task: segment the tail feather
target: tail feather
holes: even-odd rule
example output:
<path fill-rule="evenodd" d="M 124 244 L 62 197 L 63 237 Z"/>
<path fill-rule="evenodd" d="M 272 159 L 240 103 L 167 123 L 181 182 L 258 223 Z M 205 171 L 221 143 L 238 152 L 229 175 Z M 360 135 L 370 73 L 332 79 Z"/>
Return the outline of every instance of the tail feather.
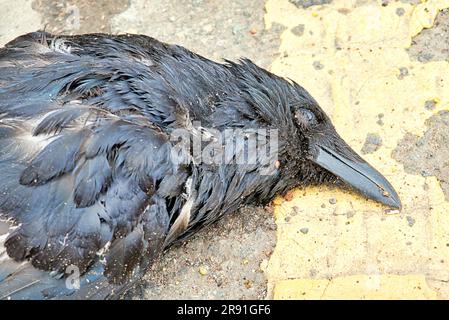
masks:
<path fill-rule="evenodd" d="M 90 268 L 88 272 L 76 279 L 76 274 L 65 276 L 61 274 L 54 274 L 34 268 L 29 261 L 21 262 L 17 262 L 8 257 L 4 246 L 4 242 L 10 230 L 8 223 L 0 221 L 0 300 L 19 300 L 68 299 L 72 300 L 83 299 L 92 299 L 96 300 L 111 299 L 116 299 L 121 297 L 129 286 L 119 286 L 109 283 L 103 274 L 104 270 L 104 266 L 99 260 Z"/>

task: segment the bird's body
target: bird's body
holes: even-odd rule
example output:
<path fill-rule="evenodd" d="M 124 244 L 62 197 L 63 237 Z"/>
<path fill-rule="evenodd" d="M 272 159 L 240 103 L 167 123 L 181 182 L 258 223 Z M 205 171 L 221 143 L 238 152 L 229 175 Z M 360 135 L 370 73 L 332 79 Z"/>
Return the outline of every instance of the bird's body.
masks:
<path fill-rule="evenodd" d="M 75 265 L 84 280 L 93 277 L 97 287 L 101 282 L 105 292 L 97 297 L 109 297 L 115 288 L 128 288 L 130 279 L 138 279 L 165 248 L 246 204 L 267 204 L 274 196 L 301 184 L 328 182 L 346 181 L 344 168 L 329 165 L 335 149 L 349 162 L 366 165 L 337 135 L 328 118 L 309 94 L 299 85 L 275 76 L 248 61 L 215 63 L 178 46 L 167 45 L 149 37 L 137 35 L 114 36 L 99 34 L 57 37 L 43 32 L 36 32 L 17 38 L 0 51 L 0 216 L 9 221 L 9 227 L 3 227 L 5 252 L 0 252 L 0 296 L 18 298 L 26 297 L 37 298 L 66 297 L 80 291 L 68 289 L 63 280 L 49 277 L 34 283 L 22 282 L 17 275 L 17 262 L 29 261 L 34 268 L 60 275 L 70 274 L 69 269 Z M 264 157 L 242 163 L 236 160 L 244 151 L 237 147 L 223 152 L 229 161 L 205 161 L 177 147 L 179 134 L 186 134 L 190 143 L 195 139 L 214 141 L 215 131 L 222 132 L 232 129 L 232 133 L 276 130 L 276 152 L 268 152 Z M 373 180 L 383 191 L 395 192 L 377 176 Z M 376 191 L 365 191 L 356 180 L 353 185 L 371 198 Z M 80 297 L 90 297 L 86 290 Z M 247 149 L 248 141 L 241 145 Z"/>

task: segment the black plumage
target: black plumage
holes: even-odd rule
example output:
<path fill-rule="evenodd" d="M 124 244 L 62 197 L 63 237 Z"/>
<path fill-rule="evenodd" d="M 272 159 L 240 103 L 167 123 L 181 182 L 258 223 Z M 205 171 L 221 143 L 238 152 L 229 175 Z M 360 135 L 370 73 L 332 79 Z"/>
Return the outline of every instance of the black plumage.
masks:
<path fill-rule="evenodd" d="M 35 32 L 17 38 L 0 50 L 0 214 L 14 228 L 4 227 L 4 251 L 0 258 L 0 296 L 18 298 L 114 297 L 128 289 L 134 280 L 138 279 L 165 248 L 188 237 L 202 227 L 247 204 L 266 204 L 275 196 L 299 185 L 346 182 L 368 196 L 391 206 L 401 206 L 398 197 L 386 180 L 358 156 L 337 134 L 329 119 L 306 90 L 294 82 L 280 78 L 256 66 L 250 61 L 215 63 L 179 46 L 165 44 L 143 35 L 103 35 L 56 36 L 43 32 Z M 212 130 L 241 129 L 252 131 L 260 128 L 277 130 L 278 140 L 277 154 L 269 153 L 266 157 L 247 164 L 202 162 L 181 151 L 174 152 L 176 130 L 182 129 L 192 136 L 210 135 Z M 68 268 L 74 265 L 81 271 L 81 290 L 68 289 L 64 281 Z M 235 161 L 244 150 L 237 147 L 225 155 Z M 30 262 L 18 270 L 17 262 L 25 260 Z M 32 268 L 53 272 L 52 277 Z"/>

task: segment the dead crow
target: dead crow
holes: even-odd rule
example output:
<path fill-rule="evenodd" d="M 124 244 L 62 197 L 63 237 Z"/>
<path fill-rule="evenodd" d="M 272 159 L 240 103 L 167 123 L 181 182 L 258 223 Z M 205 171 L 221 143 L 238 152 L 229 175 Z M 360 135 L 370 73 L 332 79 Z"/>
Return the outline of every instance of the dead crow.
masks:
<path fill-rule="evenodd" d="M 0 50 L 0 218 L 0 297 L 17 299 L 84 298 L 117 298 L 140 278 L 164 249 L 191 236 L 201 228 L 246 205 L 265 205 L 276 196 L 298 186 L 324 183 L 351 186 L 367 197 L 394 208 L 401 206 L 398 196 L 388 181 L 350 148 L 337 133 L 329 118 L 306 90 L 293 81 L 280 78 L 245 59 L 235 62 L 215 63 L 180 46 L 166 44 L 144 35 L 121 35 L 91 34 L 72 36 L 57 36 L 44 32 L 34 32 L 15 39 Z"/>

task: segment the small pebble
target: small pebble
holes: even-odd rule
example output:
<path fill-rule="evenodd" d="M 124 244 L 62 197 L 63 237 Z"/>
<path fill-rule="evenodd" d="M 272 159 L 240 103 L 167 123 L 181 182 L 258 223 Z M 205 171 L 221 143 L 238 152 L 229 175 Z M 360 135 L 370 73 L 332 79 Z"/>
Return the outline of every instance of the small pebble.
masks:
<path fill-rule="evenodd" d="M 308 233 L 309 229 L 307 228 L 301 228 L 300 231 L 301 233 L 306 234 Z"/>
<path fill-rule="evenodd" d="M 399 16 L 403 16 L 405 12 L 405 9 L 400 7 L 396 9 L 396 14 Z"/>
<path fill-rule="evenodd" d="M 425 103 L 425 107 L 427 110 L 431 110 L 435 109 L 436 104 L 435 100 L 427 100 Z"/>
<path fill-rule="evenodd" d="M 334 198 L 330 198 L 329 201 L 329 203 L 333 205 L 337 203 L 337 200 Z"/>
<path fill-rule="evenodd" d="M 273 252 L 272 250 L 268 250 L 264 251 L 265 256 L 270 257 Z"/>
<path fill-rule="evenodd" d="M 344 15 L 345 15 L 349 14 L 351 10 L 347 8 L 340 8 L 336 11 L 338 12 Z"/>
<path fill-rule="evenodd" d="M 291 213 L 292 216 L 296 216 L 300 211 L 299 207 L 297 206 L 293 206 L 292 210 L 293 208 L 293 211 Z"/>
<path fill-rule="evenodd" d="M 409 226 L 412 227 L 415 223 L 415 219 L 413 217 L 409 216 L 406 217 L 406 218 Z"/>
<path fill-rule="evenodd" d="M 324 65 L 319 62 L 321 61 L 315 61 L 313 62 L 313 66 L 316 70 L 320 70 L 324 68 Z"/>
<path fill-rule="evenodd" d="M 244 283 L 244 287 L 245 285 L 246 289 L 248 289 L 252 288 L 253 284 L 254 283 L 250 280 L 245 280 Z"/>
<path fill-rule="evenodd" d="M 304 30 L 305 28 L 304 24 L 300 24 L 291 29 L 291 32 L 295 35 L 299 37 L 303 35 L 304 34 Z"/>
<path fill-rule="evenodd" d="M 294 196 L 294 193 L 291 191 L 289 191 L 285 194 L 284 199 L 287 201 L 292 201 Z"/>
<path fill-rule="evenodd" d="M 423 177 L 427 177 L 432 176 L 432 173 L 424 169 L 422 170 L 420 171 L 422 172 L 420 172 Z"/>
<path fill-rule="evenodd" d="M 382 113 L 380 113 L 377 115 L 378 119 L 376 123 L 381 126 L 385 125 L 384 124 L 383 120 L 384 114 Z"/>
<path fill-rule="evenodd" d="M 203 276 L 208 274 L 208 271 L 206 267 L 205 266 L 201 266 L 199 269 L 199 273 Z"/>
<path fill-rule="evenodd" d="M 397 76 L 399 80 L 401 80 L 405 77 L 409 75 L 409 72 L 407 68 L 405 67 L 401 67 L 399 68 L 400 74 Z"/>

